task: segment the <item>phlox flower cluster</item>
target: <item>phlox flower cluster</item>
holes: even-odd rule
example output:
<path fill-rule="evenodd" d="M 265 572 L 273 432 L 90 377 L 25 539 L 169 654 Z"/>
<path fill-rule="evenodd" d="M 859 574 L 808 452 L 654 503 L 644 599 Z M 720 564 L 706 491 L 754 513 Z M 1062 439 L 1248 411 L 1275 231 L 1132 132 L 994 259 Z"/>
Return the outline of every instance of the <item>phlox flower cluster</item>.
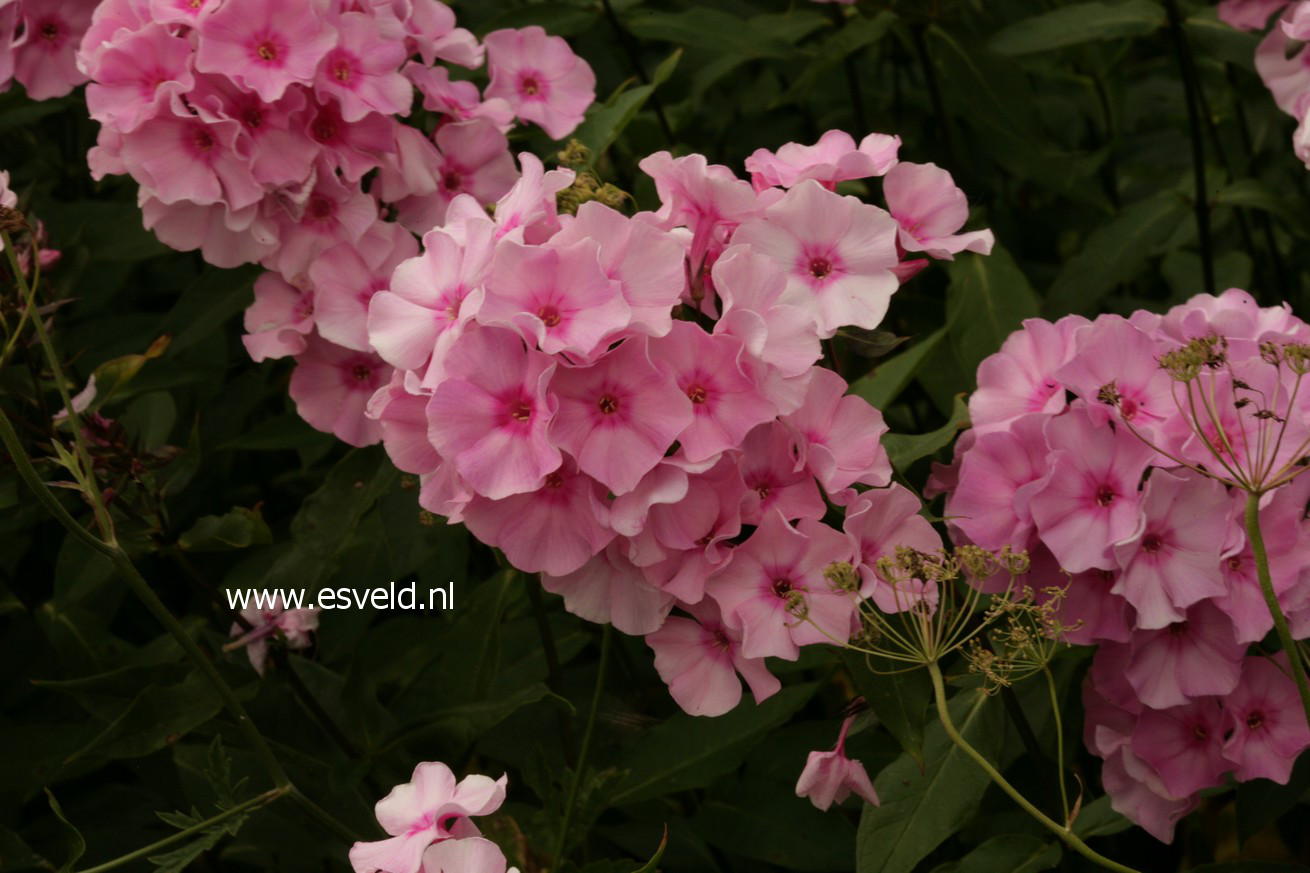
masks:
<path fill-rule="evenodd" d="M 256 301 L 246 314 L 247 346 L 254 359 L 301 355 L 306 362 L 292 393 L 313 392 L 314 373 L 341 363 L 357 385 L 375 389 L 388 379 L 389 369 L 369 348 L 364 325 L 369 297 L 387 284 L 394 266 L 418 253 L 416 237 L 443 222 L 450 203 L 462 194 L 481 207 L 503 196 L 520 176 L 505 136 L 517 120 L 534 123 L 557 139 L 575 129 L 594 97 L 594 74 L 561 38 L 549 36 L 539 27 L 494 31 L 480 43 L 439 0 L 107 0 L 98 6 L 76 59 L 89 78 L 87 108 L 102 127 L 89 159 L 94 177 L 128 173 L 138 184 L 144 223 L 165 243 L 179 250 L 199 250 L 211 264 L 227 267 L 258 262 L 270 270 L 256 282 Z M 309 420 L 355 444 L 370 435 L 336 425 L 323 410 Z M 490 82 L 482 89 L 463 72 L 485 67 Z"/>
<path fill-rule="evenodd" d="M 378 841 L 358 842 L 350 849 L 349 859 L 355 873 L 486 873 L 517 873 L 516 868 L 507 869 L 507 862 L 501 849 L 493 842 L 482 837 L 472 818 L 493 814 L 506 799 L 507 776 L 495 780 L 483 775 L 470 775 L 459 781 L 448 766 L 438 761 L 417 764 L 409 782 L 395 786 L 375 807 L 375 817 L 389 837 Z"/>
<path fill-rule="evenodd" d="M 690 713 L 712 715 L 732 709 L 742 695 L 739 673 L 759 700 L 780 687 L 763 658 L 796 659 L 801 645 L 845 641 L 857 625 L 852 598 L 829 585 L 822 573 L 831 562 L 855 563 L 866 573 L 865 596 L 877 593 L 873 562 L 902 542 L 940 547 L 913 494 L 891 486 L 882 416 L 820 362 L 823 342 L 845 326 L 876 327 L 901 281 L 928 262 L 907 253 L 944 257 L 991 248 L 989 232 L 959 234 L 968 204 L 945 170 L 895 161 L 898 139 L 873 134 L 861 143 L 834 131 L 813 146 L 792 146 L 751 156 L 752 183 L 698 155 L 654 154 L 640 163 L 660 194 L 660 209 L 628 215 L 594 199 L 561 213 L 574 174 L 521 155 L 523 175 L 489 212 L 467 194 L 452 200 L 443 226 L 424 234 L 422 255 L 404 260 L 352 325 L 367 336 L 368 352 L 324 353 L 312 339 L 290 388 L 306 420 L 361 443 L 380 438 L 397 467 L 421 478 L 420 505 L 466 528 L 563 598 L 572 613 L 646 637 L 675 700 Z M 839 181 L 883 174 L 888 210 L 834 192 Z M 370 380 L 356 380 L 352 369 L 367 355 L 385 363 Z M 831 504 L 846 507 L 844 531 L 821 523 Z"/>
<path fill-rule="evenodd" d="M 1285 306 L 1261 309 L 1246 292 L 1231 289 L 1219 296 L 1200 295 L 1162 315 L 1139 311 L 1128 317 L 1031 319 L 978 367 L 978 389 L 969 401 L 973 428 L 959 439 L 953 465 L 935 470 L 935 488 L 947 491 L 945 514 L 956 542 L 1029 551 L 1033 590 L 1067 584 L 1058 607 L 1067 642 L 1099 645 L 1086 688 L 1088 747 L 1106 760 L 1102 777 L 1116 807 L 1162 840 L 1171 840 L 1175 822 L 1197 804 L 1198 793 L 1232 774 L 1239 780 L 1262 777 L 1286 783 L 1295 757 L 1310 741 L 1295 687 L 1283 664 L 1248 652 L 1274 625 L 1257 580 L 1254 555 L 1241 520 L 1248 493 L 1231 480 L 1253 468 L 1296 471 L 1310 432 L 1310 396 L 1298 388 L 1304 367 L 1288 349 L 1304 348 L 1310 329 Z M 1310 637 L 1310 526 L 1305 519 L 1310 477 L 1292 475 L 1263 496 L 1260 515 L 1275 591 L 1298 639 Z M 1212 350 L 1191 372 L 1177 365 L 1186 351 Z M 1207 403 L 1215 415 L 1197 413 Z"/>
<path fill-rule="evenodd" d="M 1279 108 L 1296 119 L 1298 126 L 1293 138 L 1294 150 L 1298 157 L 1310 168 L 1310 54 L 1305 45 L 1310 36 L 1310 3 L 1298 0 L 1222 0 L 1217 8 L 1220 19 L 1237 29 L 1247 31 L 1269 30 L 1256 51 L 1255 64 L 1257 71 L 1272 94 Z M 1271 27 L 1270 18 L 1276 15 Z"/>
<path fill-rule="evenodd" d="M 76 52 L 99 0 L 0 0 L 0 92 L 8 90 L 14 81 L 19 82 L 32 100 L 44 100 L 65 96 L 87 78 L 76 62 Z"/>

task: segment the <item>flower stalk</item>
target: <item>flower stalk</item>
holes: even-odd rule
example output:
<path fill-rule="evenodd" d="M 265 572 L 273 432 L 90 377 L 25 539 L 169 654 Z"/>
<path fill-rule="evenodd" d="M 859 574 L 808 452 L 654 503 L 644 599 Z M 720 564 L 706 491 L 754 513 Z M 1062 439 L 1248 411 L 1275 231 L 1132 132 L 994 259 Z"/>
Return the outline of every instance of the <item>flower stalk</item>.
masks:
<path fill-rule="evenodd" d="M 1272 581 L 1267 552 L 1259 522 L 1259 511 L 1260 495 L 1248 492 L 1244 516 L 1245 526 L 1255 560 L 1258 581 L 1267 606 L 1273 619 L 1276 633 L 1287 656 L 1291 671 L 1307 720 L 1310 725 L 1310 687 L 1308 683 L 1301 650 L 1293 639 L 1286 617 L 1281 608 Z"/>

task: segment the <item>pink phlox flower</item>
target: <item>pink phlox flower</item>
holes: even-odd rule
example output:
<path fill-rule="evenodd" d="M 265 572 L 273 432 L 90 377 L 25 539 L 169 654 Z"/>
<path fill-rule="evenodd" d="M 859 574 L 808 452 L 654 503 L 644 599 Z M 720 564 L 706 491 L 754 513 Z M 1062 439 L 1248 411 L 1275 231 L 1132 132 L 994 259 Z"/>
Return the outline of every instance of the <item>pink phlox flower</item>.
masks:
<path fill-rule="evenodd" d="M 1034 412 L 1057 413 L 1066 408 L 1066 390 L 1055 374 L 1073 357 L 1075 349 L 1075 331 L 1090 322 L 1080 316 L 1067 316 L 1054 323 L 1039 319 L 1027 319 L 1020 330 L 1007 337 L 1000 351 L 983 360 L 977 371 L 978 389 L 969 397 L 969 408 L 973 429 L 980 435 L 989 431 L 1007 429 L 1010 423 L 1021 416 Z"/>
<path fill-rule="evenodd" d="M 806 765 L 799 778 L 795 789 L 798 797 L 808 798 L 815 807 L 825 812 L 834 802 L 840 804 L 853 792 L 869 804 L 880 806 L 880 800 L 862 763 L 847 756 L 844 749 L 845 741 L 855 717 L 848 717 L 843 720 L 836 746 L 830 751 L 813 751 L 809 753 Z"/>
<path fill-rule="evenodd" d="M 321 336 L 344 347 L 362 351 L 371 350 L 367 327 L 367 316 L 372 296 L 389 287 L 393 270 L 400 263 L 416 256 L 418 247 L 414 237 L 397 224 L 378 222 L 366 232 L 357 245 L 344 243 L 327 250 L 309 267 L 309 276 L 314 288 L 315 324 Z"/>
<path fill-rule="evenodd" d="M 224 0 L 221 6 L 201 19 L 197 27 L 198 43 L 195 63 L 197 71 L 226 75 L 243 88 L 255 92 L 266 102 L 276 101 L 292 84 L 311 85 L 321 61 L 337 43 L 339 33 L 328 21 L 323 0 L 281 0 L 271 3 L 260 0 Z"/>
<path fill-rule="evenodd" d="M 254 361 L 261 362 L 267 359 L 298 355 L 305 350 L 308 335 L 314 328 L 314 295 L 312 289 L 296 288 L 275 273 L 265 272 L 254 282 L 254 302 L 245 310 L 244 319 L 245 334 L 241 340 Z"/>
<path fill-rule="evenodd" d="M 889 580 L 878 574 L 876 566 L 879 558 L 895 558 L 897 548 L 904 547 L 928 554 L 935 554 L 943 548 L 941 537 L 920 513 L 922 505 L 916 494 L 894 483 L 885 489 L 872 489 L 864 492 L 847 507 L 843 529 L 851 541 L 861 582 L 860 595 L 873 601 L 882 612 L 891 613 L 906 611 L 926 599 L 934 608 L 939 594 L 934 587 L 919 580 Z"/>
<path fill-rule="evenodd" d="M 1075 331 L 1075 350 L 1070 360 L 1056 371 L 1055 377 L 1066 388 L 1082 398 L 1090 415 L 1097 421 L 1121 420 L 1148 438 L 1153 438 L 1163 422 L 1177 415 L 1177 408 L 1172 391 L 1173 382 L 1159 364 L 1158 357 L 1166 350 L 1154 338 L 1119 316 L 1107 315 Z"/>
<path fill-rule="evenodd" d="M 347 349 L 311 333 L 306 336 L 306 349 L 296 357 L 296 367 L 289 382 L 289 393 L 301 417 L 312 426 L 321 431 L 334 434 L 346 444 L 358 447 L 378 443 L 381 438 L 380 425 L 365 414 L 372 395 L 391 379 L 392 368 L 372 352 Z"/>
<path fill-rule="evenodd" d="M 773 186 L 789 188 L 806 179 L 814 179 L 832 191 L 838 182 L 883 175 L 896 164 L 901 141 L 899 137 L 876 133 L 868 134 L 858 145 L 850 134 L 840 130 L 828 130 L 812 146 L 789 142 L 774 152 L 761 148 L 745 160 L 745 168 L 751 175 L 753 185 L 757 191 Z"/>
<path fill-rule="evenodd" d="M 260 675 L 264 675 L 268 654 L 268 640 L 280 634 L 284 638 L 287 648 L 294 650 L 307 649 L 311 643 L 311 634 L 318 629 L 318 608 L 287 608 L 280 594 L 275 594 L 271 605 L 264 607 L 248 607 L 241 610 L 240 615 L 250 626 L 249 630 L 237 621 L 232 624 L 230 634 L 234 639 L 225 649 L 245 647 L 252 665 Z"/>
<path fill-rule="evenodd" d="M 1123 671 L 1145 706 L 1157 709 L 1183 705 L 1193 698 L 1228 694 L 1237 686 L 1245 647 L 1236 641 L 1232 624 L 1226 615 L 1209 601 L 1201 601 L 1187 610 L 1183 620 L 1157 630 L 1135 629 L 1131 639 L 1131 659 Z"/>
<path fill-rule="evenodd" d="M 968 219 L 968 200 L 963 191 L 956 186 L 949 172 L 931 164 L 917 164 L 900 162 L 889 170 L 883 181 L 883 187 L 889 211 L 900 227 L 899 241 L 904 250 L 914 252 L 922 251 L 934 258 L 953 260 L 954 255 L 966 251 L 987 255 L 995 242 L 991 230 L 957 233 Z"/>
<path fill-rule="evenodd" d="M 410 82 L 400 71 L 408 55 L 402 41 L 384 38 L 373 14 L 362 12 L 345 12 L 336 20 L 337 42 L 328 52 L 319 66 L 313 87 L 319 97 L 335 98 L 339 102 L 343 119 L 347 122 L 358 121 L 370 112 L 402 116 L 409 115 L 414 91 Z"/>
<path fill-rule="evenodd" d="M 726 166 L 709 164 L 703 155 L 696 154 L 675 158 L 665 150 L 644 158 L 639 164 L 640 169 L 653 179 L 662 205 L 654 218 L 666 229 L 683 225 L 692 233 L 689 251 L 689 274 L 692 280 L 693 291 L 701 285 L 700 275 L 712 243 L 716 241 L 716 232 L 733 229 L 757 210 L 757 198 L 749 183 L 740 179 Z M 717 241 L 724 242 L 721 234 Z"/>
<path fill-rule="evenodd" d="M 129 133 L 156 113 L 175 96 L 190 91 L 196 82 L 188 64 L 192 49 L 186 40 L 170 34 L 166 28 L 157 24 L 151 24 L 104 48 L 95 66 L 95 81 L 88 85 L 86 92 L 87 108 L 92 118 L 104 124 L 114 126 L 124 133 Z"/>
<path fill-rule="evenodd" d="M 1240 782 L 1263 777 L 1283 785 L 1288 783 L 1296 758 L 1310 745 L 1310 734 L 1284 654 L 1279 652 L 1275 657 L 1248 656 L 1243 661 L 1240 680 L 1233 692 L 1223 700 L 1227 732 L 1222 751 L 1225 758 L 1235 769 L 1235 776 Z"/>
<path fill-rule="evenodd" d="M 534 25 L 519 29 L 502 29 L 491 32 L 484 38 L 491 81 L 485 92 L 485 97 L 505 99 L 520 119 L 538 124 L 552 139 L 563 139 L 581 123 L 586 109 L 595 99 L 596 77 L 587 62 L 573 53 L 563 38 L 549 35 L 540 27 Z"/>
<path fill-rule="evenodd" d="M 996 430 L 976 435 L 971 447 L 962 453 L 956 481 L 946 501 L 945 514 L 954 528 L 964 533 L 970 542 L 990 550 L 997 550 L 1008 545 L 1016 549 L 1026 548 L 1034 531 L 1029 503 L 1033 493 L 1044 487 L 1050 451 L 1045 435 L 1045 426 L 1049 416 L 1042 413 L 1033 413 L 1014 420 L 1007 430 Z"/>
<path fill-rule="evenodd" d="M 747 246 L 732 246 L 715 261 L 712 271 L 715 288 L 722 304 L 722 313 L 712 329 L 716 335 L 727 334 L 740 338 L 751 355 L 766 363 L 784 377 L 794 377 L 806 373 L 823 356 L 818 326 L 809 316 L 805 306 L 785 302 L 788 279 L 776 262 Z"/>
<path fill-rule="evenodd" d="M 1148 709 L 1143 712 L 1133 732 L 1132 745 L 1133 753 L 1155 770 L 1169 795 L 1181 798 L 1221 784 L 1231 765 L 1224 757 L 1224 711 L 1217 699 L 1207 697 L 1164 710 Z"/>
<path fill-rule="evenodd" d="M 745 489 L 741 506 L 741 519 L 744 524 L 758 525 L 767 513 L 777 508 L 789 522 L 802 518 L 821 519 L 828 509 L 813 475 L 803 469 L 796 469 L 796 453 L 793 434 L 784 423 L 773 421 L 754 427 L 742 442 L 739 469 Z M 852 510 L 848 509 L 848 520 Z"/>
<path fill-rule="evenodd" d="M 13 77 L 23 85 L 30 99 L 38 101 L 64 96 L 88 79 L 78 67 L 76 56 L 78 47 L 91 22 L 95 5 L 87 0 L 26 0 L 16 5 L 21 33 L 11 40 Z"/>
<path fill-rule="evenodd" d="M 858 483 L 879 487 L 887 485 L 891 478 L 891 465 L 879 439 L 888 431 L 880 412 L 860 397 L 845 394 L 847 386 L 844 380 L 832 371 L 816 367 L 813 371 L 803 405 L 782 419 L 795 433 L 799 449 L 796 464 L 809 470 L 831 497 Z"/>
<path fill-rule="evenodd" d="M 625 557 L 615 541 L 577 570 L 563 576 L 542 575 L 542 585 L 548 591 L 561 595 L 569 612 L 589 621 L 602 624 L 611 624 L 625 634 L 644 635 L 658 631 L 674 604 L 674 597 L 647 582 L 641 570 Z"/>

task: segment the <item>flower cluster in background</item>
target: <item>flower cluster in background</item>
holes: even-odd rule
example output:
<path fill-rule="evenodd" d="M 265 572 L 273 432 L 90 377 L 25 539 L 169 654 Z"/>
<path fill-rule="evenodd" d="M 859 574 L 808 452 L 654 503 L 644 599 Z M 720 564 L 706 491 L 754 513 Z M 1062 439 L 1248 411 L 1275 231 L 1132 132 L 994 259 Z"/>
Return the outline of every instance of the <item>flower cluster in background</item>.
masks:
<path fill-rule="evenodd" d="M 1202 472 L 1225 477 L 1251 467 L 1289 470 L 1306 453 L 1310 422 L 1310 396 L 1298 390 L 1303 369 L 1290 353 L 1310 339 L 1310 328 L 1285 306 L 1260 309 L 1247 293 L 1232 288 L 1219 297 L 1200 295 L 1166 313 L 1027 321 L 978 371 L 978 389 L 969 401 L 973 428 L 958 441 L 954 465 L 935 471 L 936 487 L 947 491 L 945 516 L 956 542 L 1029 550 L 1034 588 L 1050 586 L 1069 574 L 1060 611 L 1068 642 L 1099 645 L 1086 688 L 1088 746 L 1105 760 L 1103 779 L 1116 807 L 1162 840 L 1170 840 L 1175 822 L 1195 807 L 1200 790 L 1223 783 L 1226 774 L 1286 782 L 1296 756 L 1310 739 L 1292 680 L 1276 661 L 1247 652 L 1274 624 L 1257 582 L 1254 554 L 1241 522 L 1247 493 Z M 1294 476 L 1265 495 L 1260 513 L 1276 593 L 1298 639 L 1310 638 L 1310 524 L 1305 519 L 1310 476 Z M 1191 373 L 1170 372 L 1171 360 L 1198 343 L 1215 351 Z M 1194 391 L 1212 401 L 1218 417 L 1197 416 Z"/>
<path fill-rule="evenodd" d="M 514 567 L 534 573 L 577 614 L 647 638 L 675 700 L 693 714 L 723 714 L 741 699 L 740 673 L 759 700 L 778 690 L 764 657 L 797 658 L 800 645 L 846 641 L 857 622 L 852 600 L 822 578 L 829 563 L 854 561 L 867 575 L 865 595 L 875 594 L 874 561 L 893 544 L 941 545 L 911 493 L 891 486 L 880 412 L 846 392 L 843 378 L 819 365 L 825 341 L 845 326 L 876 327 L 900 283 L 928 263 L 909 252 L 948 258 L 964 250 L 989 251 L 990 232 L 956 234 L 967 218 L 967 202 L 944 169 L 896 162 L 897 139 L 873 134 L 861 143 L 834 131 L 813 147 L 792 146 L 750 158 L 755 185 L 697 155 L 654 154 L 641 163 L 660 193 L 661 209 L 629 216 L 593 199 L 562 215 L 555 204 L 574 176 L 522 155 L 523 176 L 488 214 L 472 197 L 451 202 L 444 226 L 424 235 L 422 255 L 400 262 L 389 284 L 344 324 L 367 336 L 369 350 L 351 357 L 310 344 L 290 387 L 304 418 L 355 443 L 381 439 L 399 469 L 421 476 L 421 504 L 502 550 Z M 885 174 L 886 210 L 832 190 L 839 181 Z M 830 503 L 846 507 L 845 531 L 821 523 Z M 387 364 L 355 380 L 371 354 Z M 857 484 L 884 489 L 860 495 Z"/>
<path fill-rule="evenodd" d="M 257 282 L 255 303 L 246 315 L 248 349 L 256 360 L 293 355 L 304 359 L 297 392 L 324 361 L 347 362 L 356 382 L 373 390 L 387 381 L 387 368 L 368 348 L 363 322 L 369 297 L 388 284 L 393 267 L 418 252 L 415 236 L 443 223 L 449 203 L 461 193 L 481 207 L 504 195 L 519 176 L 505 136 L 517 119 L 537 124 L 555 138 L 576 128 L 594 97 L 594 74 L 562 41 L 537 27 L 493 32 L 480 44 L 439 0 L 392 0 L 366 4 L 343 0 L 216 0 L 148 3 L 110 0 L 99 5 L 76 58 L 86 74 L 89 113 L 103 126 L 89 158 L 95 178 L 128 173 L 138 184 L 145 224 L 165 243 L 179 250 L 198 250 L 217 267 L 257 262 L 270 270 Z M 490 80 L 484 89 L 452 73 L 452 66 L 476 71 L 485 65 Z M 369 442 L 367 429 L 349 433 L 328 423 L 351 443 Z M 408 124 L 417 92 L 424 108 Z M 321 412 L 311 423 L 324 426 Z"/>
<path fill-rule="evenodd" d="M 1217 8 L 1220 19 L 1236 29 L 1247 31 L 1269 30 L 1255 53 L 1255 68 L 1273 95 L 1279 108 L 1294 118 L 1298 124 L 1293 140 L 1294 152 L 1310 168 L 1310 54 L 1304 46 L 1310 37 L 1310 4 L 1299 0 L 1222 0 Z M 1276 14 L 1277 20 L 1270 27 L 1270 18 Z"/>
<path fill-rule="evenodd" d="M 7 90 L 15 80 L 23 86 L 31 100 L 43 100 L 65 96 L 87 79 L 76 58 L 78 46 L 92 19 L 92 15 L 100 0 L 0 0 L 0 91 Z"/>

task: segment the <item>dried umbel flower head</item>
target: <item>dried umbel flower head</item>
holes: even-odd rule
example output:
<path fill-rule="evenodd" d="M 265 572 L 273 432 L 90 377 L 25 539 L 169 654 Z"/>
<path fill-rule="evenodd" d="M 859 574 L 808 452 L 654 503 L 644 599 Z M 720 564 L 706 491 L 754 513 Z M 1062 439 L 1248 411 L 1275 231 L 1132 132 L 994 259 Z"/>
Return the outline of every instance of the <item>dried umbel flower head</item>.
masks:
<path fill-rule="evenodd" d="M 993 597 L 986 611 L 987 634 L 971 640 L 967 654 L 971 671 L 985 676 L 989 690 L 995 690 L 1040 671 L 1048 665 L 1058 650 L 1068 632 L 1077 628 L 1064 625 L 1059 614 L 1068 587 L 1048 586 L 1037 591 L 1026 585 L 1020 589 Z"/>

